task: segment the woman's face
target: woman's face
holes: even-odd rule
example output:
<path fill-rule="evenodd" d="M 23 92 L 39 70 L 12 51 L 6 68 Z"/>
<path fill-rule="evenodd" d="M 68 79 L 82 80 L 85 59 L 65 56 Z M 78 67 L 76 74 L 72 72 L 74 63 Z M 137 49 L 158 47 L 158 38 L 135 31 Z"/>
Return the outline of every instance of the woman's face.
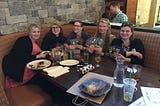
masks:
<path fill-rule="evenodd" d="M 37 27 L 32 27 L 30 33 L 29 34 L 32 40 L 36 40 L 40 38 L 40 29 Z"/>
<path fill-rule="evenodd" d="M 58 36 L 61 30 L 59 26 L 55 25 L 52 25 L 52 33 Z"/>
<path fill-rule="evenodd" d="M 81 23 L 77 22 L 75 22 L 74 25 L 74 32 L 77 33 L 82 31 L 82 28 Z"/>
<path fill-rule="evenodd" d="M 104 34 L 108 33 L 107 32 L 108 29 L 109 31 L 109 29 L 106 23 L 100 22 L 98 26 L 99 33 Z"/>
<path fill-rule="evenodd" d="M 124 40 L 125 40 L 129 39 L 132 35 L 133 34 L 130 27 L 126 26 L 127 27 L 122 27 L 120 31 L 120 37 Z"/>

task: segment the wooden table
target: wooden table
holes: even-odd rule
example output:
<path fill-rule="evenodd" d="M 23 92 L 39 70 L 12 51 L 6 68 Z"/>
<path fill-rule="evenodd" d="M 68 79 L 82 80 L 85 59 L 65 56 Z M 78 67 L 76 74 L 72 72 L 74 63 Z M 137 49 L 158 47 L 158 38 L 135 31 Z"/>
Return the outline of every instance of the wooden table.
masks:
<path fill-rule="evenodd" d="M 41 76 L 45 77 L 48 80 L 56 86 L 60 88 L 61 90 L 65 91 L 68 89 L 80 79 L 83 75 L 79 72 L 77 72 L 77 68 L 76 66 L 72 66 L 69 73 L 63 75 L 56 78 L 53 78 L 47 75 L 46 73 L 40 72 Z M 141 86 L 160 87 L 160 78 L 158 73 L 153 73 L 153 71 L 152 70 L 147 68 L 143 68 L 141 75 L 141 79 L 140 80 L 137 84 L 137 86 L 138 90 L 135 93 L 133 99 L 133 101 L 137 100 L 138 98 L 142 96 L 142 94 L 140 90 L 140 86 Z M 130 104 L 123 100 L 123 88 L 117 88 L 113 86 L 111 90 L 107 95 L 105 99 L 101 105 L 96 104 L 92 102 L 90 102 L 85 106 L 127 106 Z M 104 56 L 103 58 L 102 56 L 102 60 L 100 63 L 100 68 L 96 68 L 93 72 L 104 75 L 113 77 L 114 70 L 116 66 L 116 61 L 106 56 Z M 95 65 L 94 59 L 92 56 L 89 61 L 91 64 Z M 74 97 L 75 97 L 74 95 L 70 95 L 72 99 Z"/>

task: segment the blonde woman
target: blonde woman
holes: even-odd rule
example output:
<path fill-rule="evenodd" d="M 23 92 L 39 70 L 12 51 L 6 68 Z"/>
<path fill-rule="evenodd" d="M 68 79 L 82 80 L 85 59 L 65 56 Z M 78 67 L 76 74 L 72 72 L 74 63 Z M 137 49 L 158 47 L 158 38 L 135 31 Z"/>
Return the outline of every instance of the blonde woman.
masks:
<path fill-rule="evenodd" d="M 89 49 L 88 49 L 90 53 L 97 52 L 101 55 L 104 55 L 106 51 L 107 51 L 110 44 L 115 37 L 115 36 L 111 34 L 111 28 L 109 19 L 105 18 L 101 18 L 103 19 L 100 19 L 97 25 L 97 32 L 94 37 L 93 37 L 88 40 L 89 44 Z"/>
<path fill-rule="evenodd" d="M 19 86 L 28 83 L 33 79 L 36 79 L 33 77 L 37 74 L 35 72 L 27 68 L 26 65 L 29 62 L 39 58 L 45 58 L 46 56 L 46 54 L 41 53 L 42 51 L 38 45 L 36 43 L 36 39 L 37 41 L 40 37 L 40 26 L 39 26 L 35 24 L 31 24 L 28 29 L 28 36 L 24 36 L 17 39 L 11 50 L 8 55 L 6 55 L 3 59 L 2 67 L 5 75 L 6 80 L 5 78 L 6 83 L 5 83 L 6 88 L 9 88 Z"/>

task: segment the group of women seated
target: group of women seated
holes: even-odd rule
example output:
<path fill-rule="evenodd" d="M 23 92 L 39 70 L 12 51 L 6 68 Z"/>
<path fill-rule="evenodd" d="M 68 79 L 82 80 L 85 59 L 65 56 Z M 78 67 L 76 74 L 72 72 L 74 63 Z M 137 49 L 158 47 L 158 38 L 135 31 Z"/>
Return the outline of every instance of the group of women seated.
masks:
<path fill-rule="evenodd" d="M 63 45 L 65 48 L 70 49 L 75 49 L 86 50 L 90 53 L 95 53 L 95 52 L 101 55 L 101 56 L 105 56 L 105 54 L 110 53 L 110 48 L 116 48 L 118 51 L 116 56 L 123 59 L 128 63 L 137 64 L 143 65 L 144 59 L 144 46 L 141 40 L 134 37 L 134 27 L 132 23 L 126 22 L 122 23 L 121 27 L 120 28 L 119 35 L 114 36 L 111 32 L 111 27 L 110 23 L 108 19 L 103 18 L 102 17 L 97 24 L 97 31 L 94 36 L 88 34 L 83 27 L 83 23 L 80 21 L 75 21 L 74 24 L 74 30 L 69 34 L 67 38 L 65 37 L 64 36 L 62 28 L 60 24 L 58 23 L 53 23 L 51 27 L 49 32 L 47 33 L 42 42 L 41 47 L 38 46 L 36 42 L 40 37 L 40 26 L 39 26 L 35 24 L 31 24 L 28 29 L 28 36 L 20 37 L 15 43 L 9 54 L 4 57 L 3 60 L 3 70 L 5 74 L 6 78 L 6 88 L 9 88 L 19 86 L 27 83 L 36 83 L 37 79 L 36 78 L 36 73 L 26 67 L 26 64 L 31 61 L 41 58 L 46 58 L 46 54 L 42 53 L 42 51 L 48 50 L 50 51 L 58 46 Z"/>

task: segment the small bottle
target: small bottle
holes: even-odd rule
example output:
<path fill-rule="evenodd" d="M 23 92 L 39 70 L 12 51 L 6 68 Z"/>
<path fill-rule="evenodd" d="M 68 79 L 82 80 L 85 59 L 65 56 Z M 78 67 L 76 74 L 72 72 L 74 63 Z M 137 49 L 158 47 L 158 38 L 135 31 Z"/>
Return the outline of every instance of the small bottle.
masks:
<path fill-rule="evenodd" d="M 116 60 L 117 64 L 115 69 L 114 72 L 114 82 L 113 83 L 115 87 L 121 87 L 119 88 L 123 87 L 124 71 L 125 70 L 124 63 L 124 59 L 118 58 L 116 58 Z"/>

